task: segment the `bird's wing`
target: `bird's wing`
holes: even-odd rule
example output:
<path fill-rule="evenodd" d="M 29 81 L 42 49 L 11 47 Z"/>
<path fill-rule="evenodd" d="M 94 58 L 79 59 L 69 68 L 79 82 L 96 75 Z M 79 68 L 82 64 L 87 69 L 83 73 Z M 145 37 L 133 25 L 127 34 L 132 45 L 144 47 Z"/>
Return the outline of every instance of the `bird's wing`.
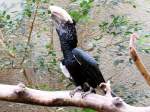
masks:
<path fill-rule="evenodd" d="M 81 65 L 82 64 L 86 64 L 94 66 L 98 66 L 98 64 L 95 59 L 86 52 L 78 48 L 74 48 L 72 51 L 73 54 L 75 58 L 79 63 Z"/>
<path fill-rule="evenodd" d="M 78 48 L 74 48 L 72 51 L 73 54 L 77 62 L 81 65 L 84 70 L 86 74 L 86 76 L 91 82 L 92 83 L 96 83 L 97 85 L 101 83 L 101 82 L 105 82 L 105 81 L 100 70 L 97 62 L 94 58 L 84 51 Z"/>

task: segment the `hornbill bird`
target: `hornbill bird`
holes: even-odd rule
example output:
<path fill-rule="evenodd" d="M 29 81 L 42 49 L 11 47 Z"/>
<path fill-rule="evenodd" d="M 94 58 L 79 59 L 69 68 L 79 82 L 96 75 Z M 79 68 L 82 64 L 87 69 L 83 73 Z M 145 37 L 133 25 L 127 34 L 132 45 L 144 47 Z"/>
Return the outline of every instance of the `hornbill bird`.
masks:
<path fill-rule="evenodd" d="M 81 49 L 77 48 L 77 42 L 78 42 L 77 38 L 77 34 L 75 26 L 76 24 L 75 22 L 67 12 L 63 9 L 59 7 L 55 6 L 50 6 L 49 8 L 51 12 L 51 17 L 54 22 L 56 26 L 56 30 L 59 37 L 59 38 L 64 59 L 62 61 L 61 59 L 60 67 L 65 76 L 72 80 L 75 85 L 77 88 L 70 93 L 71 97 L 72 96 L 79 90 L 83 92 L 83 97 L 88 94 L 92 92 L 96 93 L 95 89 L 98 86 L 103 82 L 105 82 L 105 81 L 99 68 L 98 64 L 94 58 L 87 53 Z"/>

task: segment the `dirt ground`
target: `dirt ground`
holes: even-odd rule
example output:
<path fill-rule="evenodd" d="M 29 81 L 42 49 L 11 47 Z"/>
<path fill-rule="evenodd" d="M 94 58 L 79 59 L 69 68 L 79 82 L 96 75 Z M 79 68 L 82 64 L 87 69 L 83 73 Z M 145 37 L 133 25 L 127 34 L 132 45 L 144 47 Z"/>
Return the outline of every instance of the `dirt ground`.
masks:
<path fill-rule="evenodd" d="M 78 24 L 77 29 L 78 30 L 79 46 L 80 47 L 86 50 L 90 50 L 88 52 L 95 57 L 97 57 L 100 65 L 100 68 L 106 80 L 111 80 L 112 84 L 112 88 L 116 94 L 124 99 L 128 103 L 132 105 L 139 106 L 150 106 L 150 89 L 149 87 L 141 75 L 137 70 L 134 64 L 128 64 L 129 60 L 130 56 L 129 57 L 128 49 L 126 49 L 122 52 L 120 56 L 116 55 L 115 51 L 119 51 L 117 46 L 111 46 L 106 48 L 104 47 L 110 43 L 110 39 L 108 35 L 101 39 L 96 42 L 92 39 L 99 35 L 100 35 L 99 27 L 97 26 L 101 21 L 106 20 L 113 14 L 118 15 L 127 15 L 131 20 L 141 22 L 143 27 L 143 31 L 139 33 L 146 32 L 150 32 L 150 0 L 135 0 L 134 4 L 136 5 L 136 9 L 132 4 L 124 3 L 120 3 L 118 6 L 110 7 L 106 5 L 104 8 L 99 0 L 95 0 L 94 5 L 90 13 L 91 18 L 92 16 L 92 21 L 87 24 Z M 18 104 L 5 102 L 1 101 L 0 104 L 0 112 L 56 112 L 63 111 L 65 112 L 70 110 L 65 108 L 50 108 L 30 105 Z M 58 73 L 53 73 L 48 75 L 42 71 L 43 74 L 39 73 L 30 78 L 37 84 L 48 84 L 50 88 L 53 88 L 53 90 L 61 90 L 66 89 L 66 81 L 61 81 L 62 74 Z M 20 69 L 8 69 L 0 71 L 0 83 L 9 84 L 16 84 L 20 82 L 27 83 Z M 34 50 L 32 55 L 34 59 L 37 55 L 43 53 L 43 48 L 47 41 L 51 40 L 49 36 L 51 32 L 46 32 L 46 34 L 43 34 L 45 38 L 32 39 L 32 42 L 37 44 L 36 48 L 40 48 Z M 150 55 L 142 52 L 138 52 L 142 58 L 144 63 L 150 72 Z M 55 30 L 52 30 L 54 38 L 54 47 L 57 52 L 57 56 L 61 58 L 59 43 Z M 52 0 L 55 5 L 61 6 L 67 9 L 68 8 L 69 0 Z M 114 60 L 119 60 L 117 59 L 124 60 L 123 63 L 119 63 L 116 67 L 114 64 Z M 45 24 L 43 24 L 44 28 L 46 26 L 52 28 L 50 21 L 51 20 L 47 20 Z M 93 32 L 97 32 L 95 37 L 88 34 Z M 128 41 L 121 44 L 128 46 Z M 33 30 L 39 30 L 38 26 Z M 84 26 L 88 28 L 88 30 L 85 30 Z M 4 57 L 4 55 L 0 54 L 0 57 Z M 117 42 L 113 39 L 113 43 Z"/>

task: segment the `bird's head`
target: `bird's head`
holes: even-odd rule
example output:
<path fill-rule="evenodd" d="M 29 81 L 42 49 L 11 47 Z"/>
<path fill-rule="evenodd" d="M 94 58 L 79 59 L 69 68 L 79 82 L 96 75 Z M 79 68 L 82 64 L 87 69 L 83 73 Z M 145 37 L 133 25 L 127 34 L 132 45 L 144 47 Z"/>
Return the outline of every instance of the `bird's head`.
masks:
<path fill-rule="evenodd" d="M 51 13 L 51 15 L 52 21 L 53 19 L 56 24 L 56 26 L 60 25 L 61 24 L 65 24 L 66 22 L 73 23 L 74 23 L 74 22 L 71 17 L 67 12 L 67 11 L 61 8 L 62 7 L 54 6 L 50 6 L 49 9 Z"/>
<path fill-rule="evenodd" d="M 50 6 L 49 8 L 51 12 L 51 17 L 55 24 L 57 33 L 59 37 L 62 49 L 63 50 L 75 48 L 77 45 L 77 35 L 76 31 L 75 22 L 67 12 L 67 11 L 61 8 L 62 7 L 54 6 Z"/>

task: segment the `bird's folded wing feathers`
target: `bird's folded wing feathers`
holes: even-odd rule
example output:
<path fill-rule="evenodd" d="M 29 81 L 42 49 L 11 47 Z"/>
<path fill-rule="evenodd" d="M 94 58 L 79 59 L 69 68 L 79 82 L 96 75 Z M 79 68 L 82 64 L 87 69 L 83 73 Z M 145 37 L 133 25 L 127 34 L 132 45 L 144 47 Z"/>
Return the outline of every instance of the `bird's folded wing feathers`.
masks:
<path fill-rule="evenodd" d="M 98 64 L 94 58 L 84 51 L 78 48 L 74 48 L 72 51 L 73 54 L 75 58 L 79 63 L 80 65 L 83 64 L 87 64 L 93 66 L 98 66 Z"/>
<path fill-rule="evenodd" d="M 100 84 L 100 82 L 105 82 L 105 80 L 99 68 L 98 64 L 94 58 L 84 51 L 78 48 L 76 48 L 72 50 L 72 52 L 76 60 L 80 65 L 84 67 L 85 71 L 84 69 L 86 76 L 92 81 L 96 81 L 92 83 L 95 83 Z"/>

